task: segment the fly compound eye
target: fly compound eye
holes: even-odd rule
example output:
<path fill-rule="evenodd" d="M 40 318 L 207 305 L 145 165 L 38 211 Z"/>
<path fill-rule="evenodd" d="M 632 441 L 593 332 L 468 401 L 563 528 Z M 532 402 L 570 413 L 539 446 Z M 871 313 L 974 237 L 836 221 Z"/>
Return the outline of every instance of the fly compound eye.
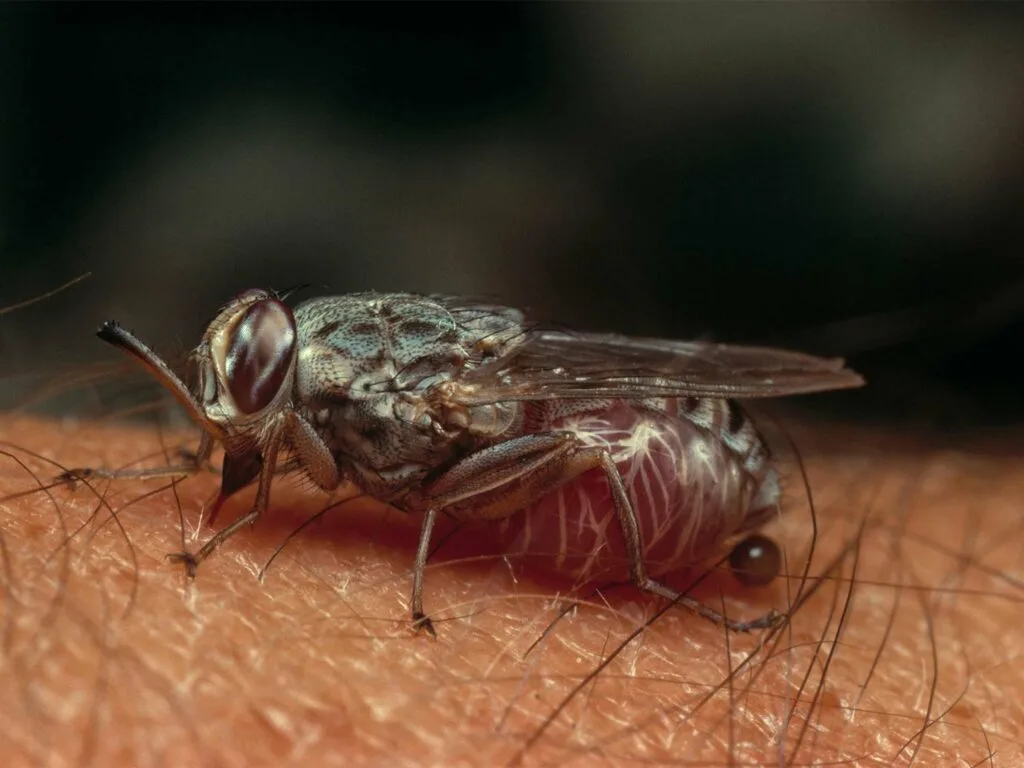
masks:
<path fill-rule="evenodd" d="M 267 298 L 254 303 L 247 308 L 229 332 L 224 367 L 226 384 L 236 407 L 244 414 L 254 414 L 266 408 L 276 397 L 289 373 L 295 353 L 296 339 L 295 321 L 291 310 L 279 300 Z"/>
<path fill-rule="evenodd" d="M 737 580 L 747 586 L 763 586 L 769 584 L 781 571 L 781 553 L 777 544 L 767 537 L 754 533 L 738 543 L 733 549 L 729 557 L 730 566 Z"/>

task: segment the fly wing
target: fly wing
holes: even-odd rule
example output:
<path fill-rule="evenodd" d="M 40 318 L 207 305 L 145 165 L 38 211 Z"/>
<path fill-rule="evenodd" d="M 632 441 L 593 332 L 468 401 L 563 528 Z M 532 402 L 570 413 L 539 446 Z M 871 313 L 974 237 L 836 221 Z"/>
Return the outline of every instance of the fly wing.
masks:
<path fill-rule="evenodd" d="M 503 356 L 462 374 L 456 400 L 467 405 L 516 400 L 575 399 L 587 398 L 704 397 L 757 398 L 783 396 L 862 386 L 864 381 L 858 374 L 846 368 L 843 361 L 777 349 L 549 330 L 531 330 Z"/>

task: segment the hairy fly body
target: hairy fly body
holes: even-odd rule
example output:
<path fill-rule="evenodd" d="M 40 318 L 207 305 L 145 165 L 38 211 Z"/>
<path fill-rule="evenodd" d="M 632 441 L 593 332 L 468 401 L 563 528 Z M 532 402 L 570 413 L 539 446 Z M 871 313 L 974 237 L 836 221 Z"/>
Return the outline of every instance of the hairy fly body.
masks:
<path fill-rule="evenodd" d="M 417 627 L 433 630 L 422 608 L 423 577 L 432 532 L 438 513 L 462 520 L 501 520 L 509 549 L 583 580 L 611 577 L 623 570 L 640 589 L 678 601 L 714 620 L 725 621 L 717 613 L 655 580 L 653 576 L 705 559 L 733 537 L 758 529 L 777 509 L 779 482 L 763 439 L 735 401 L 860 386 L 863 380 L 836 360 L 771 349 L 547 330 L 528 325 L 519 310 L 444 296 L 366 293 L 311 299 L 292 309 L 270 292 L 250 289 L 227 304 L 213 320 L 193 354 L 199 377 L 193 392 L 144 344 L 112 321 L 101 328 L 98 336 L 132 354 L 177 398 L 204 433 L 194 461 L 179 467 L 102 474 L 115 477 L 189 473 L 205 463 L 217 443 L 224 448 L 221 488 L 210 519 L 226 498 L 254 482 L 258 488 L 252 509 L 211 538 L 198 552 L 175 555 L 191 572 L 227 538 L 266 511 L 273 477 L 284 470 L 300 470 L 327 492 L 345 483 L 424 520 L 413 571 L 412 616 Z M 740 631 L 772 623 L 771 617 L 753 623 L 725 622 Z"/>

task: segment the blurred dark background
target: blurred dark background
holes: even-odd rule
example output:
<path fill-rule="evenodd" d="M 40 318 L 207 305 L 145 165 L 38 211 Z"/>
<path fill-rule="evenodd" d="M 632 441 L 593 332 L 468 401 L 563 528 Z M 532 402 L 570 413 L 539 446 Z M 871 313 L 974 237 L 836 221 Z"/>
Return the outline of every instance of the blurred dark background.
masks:
<path fill-rule="evenodd" d="M 0 350 L 8 372 L 112 358 L 116 354 L 91 336 L 99 321 L 115 317 L 168 355 L 192 347 L 219 304 L 244 288 L 311 284 L 313 293 L 397 289 L 494 295 L 556 323 L 596 330 L 790 345 L 817 353 L 845 355 L 871 378 L 871 388 L 854 396 L 816 399 L 816 405 L 863 419 L 903 417 L 946 428 L 1024 422 L 1024 8 L 1015 4 L 834 4 L 301 5 L 7 4 L 0 8 L 0 301 L 11 304 L 89 270 L 91 279 L 42 304 L 0 317 Z"/>

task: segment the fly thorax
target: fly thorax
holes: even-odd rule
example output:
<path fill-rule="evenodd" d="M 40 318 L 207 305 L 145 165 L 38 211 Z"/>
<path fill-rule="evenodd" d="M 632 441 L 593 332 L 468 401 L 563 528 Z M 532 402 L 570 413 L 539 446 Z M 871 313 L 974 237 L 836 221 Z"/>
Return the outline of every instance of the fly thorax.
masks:
<path fill-rule="evenodd" d="M 454 449 L 451 435 L 445 431 L 434 413 L 417 393 L 367 391 L 355 387 L 347 392 L 347 396 L 330 403 L 313 403 L 307 412 L 307 417 L 338 459 L 358 464 L 375 473 L 383 473 L 412 464 L 430 467 L 447 460 Z"/>
<path fill-rule="evenodd" d="M 520 314 L 451 307 L 434 298 L 404 294 L 355 294 L 310 300 L 297 307 L 298 349 L 293 400 L 310 418 L 340 463 L 353 462 L 379 475 L 395 470 L 403 477 L 408 465 L 423 465 L 435 470 L 470 442 L 484 442 L 516 425 L 520 406 L 486 405 L 455 409 L 440 394 L 467 371 L 502 355 L 522 329 Z"/>
<path fill-rule="evenodd" d="M 442 423 L 446 431 L 456 437 L 461 437 L 484 443 L 496 439 L 504 439 L 521 434 L 525 420 L 525 410 L 522 403 L 514 401 L 473 406 L 451 405 L 441 399 L 437 408 Z"/>

